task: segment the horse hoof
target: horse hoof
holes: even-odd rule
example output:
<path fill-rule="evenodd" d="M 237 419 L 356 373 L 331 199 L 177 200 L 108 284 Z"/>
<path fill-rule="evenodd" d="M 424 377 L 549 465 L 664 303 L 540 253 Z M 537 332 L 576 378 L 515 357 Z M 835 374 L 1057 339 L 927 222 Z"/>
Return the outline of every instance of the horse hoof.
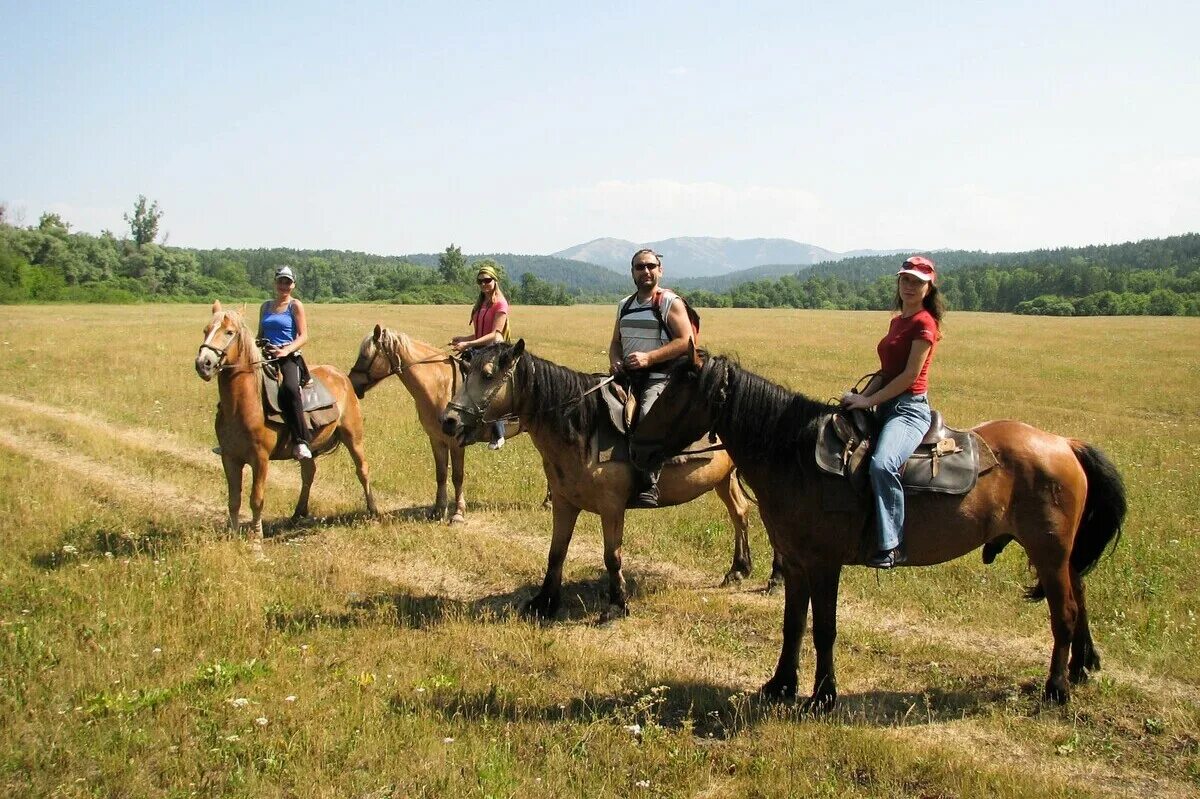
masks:
<path fill-rule="evenodd" d="M 737 569 L 731 569 L 725 576 L 720 587 L 725 588 L 741 584 L 744 579 L 750 575 L 748 573 Z"/>
<path fill-rule="evenodd" d="M 465 516 L 459 512 L 455 512 L 450 518 L 449 523 L 452 525 L 456 525 L 465 523 Z"/>
<path fill-rule="evenodd" d="M 812 695 L 802 703 L 801 712 L 806 715 L 815 716 L 820 716 L 825 715 L 832 711 L 836 703 L 836 694 Z"/>
<path fill-rule="evenodd" d="M 600 626 L 609 625 L 628 616 L 629 612 L 627 607 L 613 603 L 608 605 L 600 614 L 597 624 Z"/>
<path fill-rule="evenodd" d="M 1048 681 L 1043 695 L 1043 701 L 1047 703 L 1059 705 L 1066 705 L 1069 701 L 1069 689 L 1064 685 L 1057 685 L 1052 681 Z"/>
<path fill-rule="evenodd" d="M 782 580 L 774 578 L 771 578 L 766 585 L 764 592 L 765 595 L 770 596 L 775 595 L 782 585 Z"/>
<path fill-rule="evenodd" d="M 522 609 L 522 615 L 529 618 L 541 621 L 547 621 L 552 619 L 557 612 L 557 605 L 549 600 L 539 595 L 526 602 Z"/>
<path fill-rule="evenodd" d="M 794 681 L 787 681 L 776 678 L 772 678 L 759 689 L 759 696 L 769 701 L 776 702 L 794 699 L 797 691 L 797 687 Z"/>

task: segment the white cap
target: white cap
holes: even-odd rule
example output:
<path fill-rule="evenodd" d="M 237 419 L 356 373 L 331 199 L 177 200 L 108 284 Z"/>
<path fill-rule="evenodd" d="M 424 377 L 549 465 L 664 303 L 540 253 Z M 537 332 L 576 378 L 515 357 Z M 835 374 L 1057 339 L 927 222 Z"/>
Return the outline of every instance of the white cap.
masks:
<path fill-rule="evenodd" d="M 295 277 L 293 271 L 290 266 L 282 265 L 275 270 L 275 279 L 286 278 L 295 284 Z"/>

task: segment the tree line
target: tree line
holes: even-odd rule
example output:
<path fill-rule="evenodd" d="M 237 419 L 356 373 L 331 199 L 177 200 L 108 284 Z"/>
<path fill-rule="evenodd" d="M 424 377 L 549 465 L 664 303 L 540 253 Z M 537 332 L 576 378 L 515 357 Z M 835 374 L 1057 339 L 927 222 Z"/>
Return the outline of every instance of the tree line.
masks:
<path fill-rule="evenodd" d="M 413 304 L 468 304 L 478 293 L 473 279 L 479 262 L 495 264 L 510 302 L 529 305 L 565 305 L 580 302 L 613 302 L 633 290 L 628 276 L 593 265 L 545 256 L 498 254 L 469 258 L 453 243 L 441 253 L 398 257 L 337 250 L 253 249 L 187 249 L 156 243 L 162 209 L 139 196 L 120 236 L 108 230 L 97 236 L 71 230 L 71 224 L 52 212 L 43 214 L 34 226 L 12 224 L 0 203 L 0 303 L 37 302 L 105 302 L 259 300 L 268 297 L 275 267 L 286 262 L 297 272 L 298 295 L 316 302 L 379 302 Z M 947 305 L 953 309 L 1059 315 L 1200 315 L 1200 233 L 1124 244 L 1014 253 L 934 252 Z M 898 257 L 877 255 L 818 265 L 785 277 L 741 283 L 723 291 L 689 290 L 685 296 L 696 307 L 791 308 L 863 310 L 892 308 Z"/>

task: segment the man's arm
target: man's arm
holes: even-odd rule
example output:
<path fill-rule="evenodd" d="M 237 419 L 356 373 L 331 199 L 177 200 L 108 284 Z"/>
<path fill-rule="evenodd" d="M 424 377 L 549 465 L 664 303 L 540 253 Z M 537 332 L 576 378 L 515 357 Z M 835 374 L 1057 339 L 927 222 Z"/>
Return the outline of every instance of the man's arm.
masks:
<path fill-rule="evenodd" d="M 610 372 L 614 374 L 620 373 L 623 368 L 623 349 L 620 331 L 620 319 L 618 318 L 615 324 L 609 348 L 610 364 Z"/>

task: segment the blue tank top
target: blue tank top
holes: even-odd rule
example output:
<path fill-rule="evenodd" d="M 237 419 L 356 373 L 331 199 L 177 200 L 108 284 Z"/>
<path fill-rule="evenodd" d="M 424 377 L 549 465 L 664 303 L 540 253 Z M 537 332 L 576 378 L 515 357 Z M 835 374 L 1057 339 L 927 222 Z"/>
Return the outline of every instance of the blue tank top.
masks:
<path fill-rule="evenodd" d="M 278 346 L 286 345 L 294 340 L 296 336 L 295 322 L 292 310 L 292 302 L 290 301 L 283 311 L 276 313 L 267 313 L 267 309 L 273 303 L 269 300 L 262 308 L 262 314 L 261 328 L 263 337 L 272 344 Z"/>

